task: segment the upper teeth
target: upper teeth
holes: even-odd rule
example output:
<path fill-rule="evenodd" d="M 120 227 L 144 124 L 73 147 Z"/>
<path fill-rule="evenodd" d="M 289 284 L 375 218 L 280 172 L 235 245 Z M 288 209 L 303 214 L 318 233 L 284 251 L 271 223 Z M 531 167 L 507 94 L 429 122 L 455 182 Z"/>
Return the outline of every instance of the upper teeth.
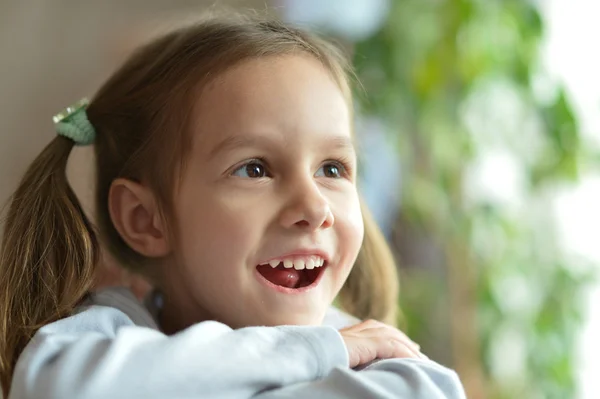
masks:
<path fill-rule="evenodd" d="M 314 255 L 314 257 L 298 259 L 287 259 L 283 260 L 275 259 L 268 262 L 271 267 L 276 268 L 281 262 L 285 268 L 293 268 L 297 270 L 308 269 L 312 269 L 323 266 L 325 260 L 320 257 Z"/>

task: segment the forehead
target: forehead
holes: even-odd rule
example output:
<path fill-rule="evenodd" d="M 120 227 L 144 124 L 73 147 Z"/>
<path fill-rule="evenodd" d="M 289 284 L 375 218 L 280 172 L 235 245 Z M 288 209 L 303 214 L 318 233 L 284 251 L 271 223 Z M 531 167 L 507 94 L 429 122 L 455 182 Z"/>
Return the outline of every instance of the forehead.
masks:
<path fill-rule="evenodd" d="M 331 73 L 316 59 L 307 55 L 286 55 L 265 57 L 249 60 L 230 69 L 214 79 L 203 88 L 195 105 L 192 120 L 192 129 L 195 142 L 201 143 L 205 150 L 232 136 L 256 133 L 278 136 L 290 144 L 298 144 L 305 139 L 317 139 L 323 135 L 350 136 L 351 131 L 350 112 L 344 95 Z"/>

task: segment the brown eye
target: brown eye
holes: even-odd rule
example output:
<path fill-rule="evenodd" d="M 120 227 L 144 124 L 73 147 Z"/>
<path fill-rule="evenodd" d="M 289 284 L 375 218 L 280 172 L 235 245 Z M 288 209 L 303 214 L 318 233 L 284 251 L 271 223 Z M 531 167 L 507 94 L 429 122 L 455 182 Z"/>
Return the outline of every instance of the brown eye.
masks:
<path fill-rule="evenodd" d="M 316 176 L 318 177 L 337 178 L 341 178 L 343 174 L 343 170 L 344 170 L 343 166 L 337 163 L 330 162 L 325 164 L 317 171 Z"/>
<path fill-rule="evenodd" d="M 251 161 L 241 166 L 235 171 L 232 175 L 244 178 L 261 178 L 266 176 L 266 170 L 263 164 L 257 161 Z"/>

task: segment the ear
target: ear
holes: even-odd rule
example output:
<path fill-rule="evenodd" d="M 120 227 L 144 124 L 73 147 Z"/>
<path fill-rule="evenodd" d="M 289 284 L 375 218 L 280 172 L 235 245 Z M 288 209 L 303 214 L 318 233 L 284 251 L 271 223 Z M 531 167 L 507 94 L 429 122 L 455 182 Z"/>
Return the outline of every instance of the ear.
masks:
<path fill-rule="evenodd" d="M 118 178 L 113 181 L 110 188 L 108 197 L 110 216 L 116 229 L 126 243 L 134 250 L 144 256 L 154 258 L 166 256 L 171 250 L 167 233 L 155 197 L 149 188 L 141 184 L 122 178 Z"/>

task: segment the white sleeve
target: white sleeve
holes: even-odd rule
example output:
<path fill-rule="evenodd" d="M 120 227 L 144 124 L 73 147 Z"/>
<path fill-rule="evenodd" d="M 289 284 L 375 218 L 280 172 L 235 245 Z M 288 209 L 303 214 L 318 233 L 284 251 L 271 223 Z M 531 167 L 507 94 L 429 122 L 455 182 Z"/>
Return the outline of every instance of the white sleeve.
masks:
<path fill-rule="evenodd" d="M 306 397 L 313 399 L 330 398 L 397 398 L 464 399 L 460 384 L 454 373 L 432 362 L 399 359 L 379 361 L 359 372 L 348 369 L 348 355 L 342 337 L 335 328 L 323 326 L 252 327 L 234 330 L 218 322 L 201 322 L 171 337 L 151 328 L 136 326 L 126 314 L 114 307 L 93 306 L 80 313 L 46 326 L 39 330 L 18 360 L 13 378 L 9 399 L 38 399 L 155 398 L 276 399 Z"/>
<path fill-rule="evenodd" d="M 268 390 L 322 378 L 338 367 L 348 367 L 348 355 L 342 338 L 336 328 L 323 326 L 252 327 L 234 330 L 223 324 L 210 321 L 197 324 L 173 336 L 167 336 L 157 330 L 136 326 L 127 315 L 119 310 L 102 306 L 93 306 L 82 312 L 41 328 L 25 349 L 17 363 L 8 399 L 44 399 L 151 398 L 249 398 Z"/>
<path fill-rule="evenodd" d="M 391 359 L 378 362 L 361 371 L 356 371 L 346 368 L 336 368 L 327 376 L 321 380 L 296 384 L 269 391 L 255 397 L 255 399 L 285 399 L 300 398 L 323 399 L 360 399 L 367 398 L 390 399 L 466 399 L 464 390 L 456 373 L 430 361 L 410 359 Z"/>

